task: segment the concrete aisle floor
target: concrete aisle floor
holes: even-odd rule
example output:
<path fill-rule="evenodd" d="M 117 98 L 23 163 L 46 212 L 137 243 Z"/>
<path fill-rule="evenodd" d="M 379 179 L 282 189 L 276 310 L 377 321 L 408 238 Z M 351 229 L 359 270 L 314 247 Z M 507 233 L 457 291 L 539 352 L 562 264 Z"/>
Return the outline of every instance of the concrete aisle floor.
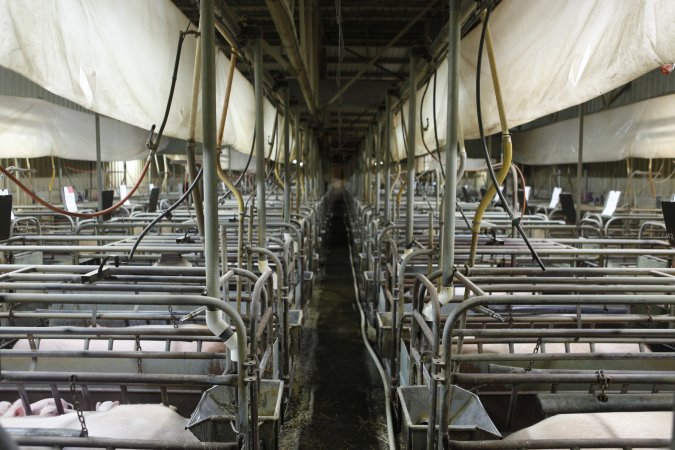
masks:
<path fill-rule="evenodd" d="M 321 265 L 322 273 L 317 282 L 305 322 L 299 358 L 296 362 L 293 389 L 281 435 L 281 449 L 377 449 L 386 448 L 386 423 L 384 417 L 384 398 L 380 379 L 363 343 L 360 332 L 360 317 L 355 302 L 355 296 L 349 259 L 348 238 L 345 224 L 347 211 L 342 196 L 333 197 L 332 216 L 325 233 Z"/>

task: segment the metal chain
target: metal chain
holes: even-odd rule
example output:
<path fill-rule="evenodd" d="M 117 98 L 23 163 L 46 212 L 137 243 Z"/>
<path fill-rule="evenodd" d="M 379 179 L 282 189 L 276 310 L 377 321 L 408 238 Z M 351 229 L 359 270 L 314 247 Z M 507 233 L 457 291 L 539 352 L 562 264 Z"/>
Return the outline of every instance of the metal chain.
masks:
<path fill-rule="evenodd" d="M 136 334 L 135 339 L 135 348 L 138 352 L 142 351 L 142 349 L 140 343 L 140 336 Z M 137 373 L 142 373 L 142 361 L 141 357 L 137 357 Z"/>
<path fill-rule="evenodd" d="M 608 397 L 605 392 L 611 382 L 611 378 L 606 376 L 603 369 L 596 371 L 597 380 L 600 387 L 601 391 L 597 398 L 599 401 L 604 403 L 608 401 Z"/>
<path fill-rule="evenodd" d="M 170 304 L 168 307 L 168 311 L 170 315 L 170 320 L 174 328 L 178 328 L 179 327 L 179 323 L 176 317 L 173 312 L 172 306 Z"/>
<path fill-rule="evenodd" d="M 648 305 L 646 307 L 646 312 L 648 316 L 648 326 L 651 327 L 653 323 L 653 318 L 651 312 L 651 307 L 652 306 Z"/>
<path fill-rule="evenodd" d="M 78 419 L 80 423 L 81 428 L 80 437 L 88 437 L 88 431 L 83 413 L 75 385 L 75 383 L 77 380 L 77 376 L 73 373 L 70 377 L 70 391 L 72 395 L 73 403 L 75 407 Z"/>
<path fill-rule="evenodd" d="M 532 354 L 536 354 L 539 352 L 543 339 L 542 337 L 538 337 L 536 344 L 533 350 Z M 526 372 L 530 372 L 536 360 L 532 359 L 529 362 L 528 366 L 524 368 L 525 373 Z"/>

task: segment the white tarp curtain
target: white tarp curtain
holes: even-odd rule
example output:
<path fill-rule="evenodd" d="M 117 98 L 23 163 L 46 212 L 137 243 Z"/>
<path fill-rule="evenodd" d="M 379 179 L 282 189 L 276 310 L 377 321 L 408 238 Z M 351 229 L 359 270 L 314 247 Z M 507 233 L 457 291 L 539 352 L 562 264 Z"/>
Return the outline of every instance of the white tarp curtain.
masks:
<path fill-rule="evenodd" d="M 521 0 L 500 3 L 489 20 L 509 127 L 516 126 L 596 97 L 628 82 L 665 63 L 672 63 L 675 59 L 675 0 Z M 461 41 L 460 70 L 460 115 L 465 138 L 478 138 L 475 98 L 476 61 L 481 28 L 477 27 Z M 500 128 L 487 57 L 485 49 L 483 53 L 481 91 L 484 129 L 488 135 L 497 132 Z M 446 135 L 447 62 L 443 61 L 437 75 L 436 108 L 439 140 L 444 146 Z M 430 127 L 425 133 L 427 145 L 434 148 L 431 87 L 427 93 L 422 114 L 424 122 L 429 117 Z M 393 119 L 397 128 L 392 136 L 395 159 L 405 158 L 399 114 Z M 416 155 L 425 154 L 419 130 L 419 108 Z M 417 94 L 418 109 L 424 87 Z M 406 103 L 403 108 L 407 124 L 408 107 Z"/>
<path fill-rule="evenodd" d="M 589 115 L 584 116 L 583 162 L 605 162 L 622 160 L 629 157 L 646 158 L 675 158 L 675 95 L 668 95 Z M 579 118 L 574 118 L 513 135 L 514 151 L 514 159 L 518 162 L 530 165 L 576 164 L 578 160 L 579 126 Z"/>
<path fill-rule="evenodd" d="M 95 116 L 51 103 L 42 99 L 0 96 L 0 158 L 35 158 L 45 156 L 58 156 L 62 158 L 96 160 Z M 103 161 L 143 159 L 148 155 L 145 146 L 147 131 L 101 115 L 100 120 L 101 152 Z M 84 151 L 89 158 L 81 158 Z M 164 139 L 163 146 L 168 142 Z"/>
<path fill-rule="evenodd" d="M 179 34 L 190 22 L 170 0 L 57 0 L 0 0 L 0 65 L 15 71 L 48 90 L 88 109 L 147 130 L 154 122 L 159 128 L 168 97 Z M 223 143 L 232 145 L 241 152 L 249 152 L 254 126 L 254 89 L 239 71 L 235 72 Z M 188 36 L 183 45 L 171 112 L 164 135 L 187 139 L 196 43 L 195 36 Z M 219 120 L 230 61 L 221 51 L 217 51 L 216 65 L 217 93 L 217 115 Z M 265 131 L 270 134 L 276 109 L 265 99 Z M 91 148 L 71 149 L 71 156 L 80 159 L 93 159 Z M 201 142 L 201 116 L 199 112 L 196 139 Z M 104 155 L 104 159 L 112 159 L 118 155 Z"/>

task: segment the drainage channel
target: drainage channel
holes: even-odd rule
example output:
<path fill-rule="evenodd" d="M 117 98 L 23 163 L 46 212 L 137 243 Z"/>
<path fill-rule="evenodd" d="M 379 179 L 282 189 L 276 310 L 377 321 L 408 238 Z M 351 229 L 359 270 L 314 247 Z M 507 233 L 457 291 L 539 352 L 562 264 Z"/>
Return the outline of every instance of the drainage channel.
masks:
<path fill-rule="evenodd" d="M 341 195 L 335 195 L 333 199 L 332 216 L 323 238 L 322 273 L 315 288 L 304 326 L 299 357 L 295 364 L 293 388 L 281 434 L 281 448 L 285 450 L 296 449 L 385 449 L 387 440 L 383 390 L 379 375 L 363 343 L 360 332 L 360 315 L 355 303 L 355 296 L 349 259 L 348 236 L 345 224 L 347 210 Z"/>

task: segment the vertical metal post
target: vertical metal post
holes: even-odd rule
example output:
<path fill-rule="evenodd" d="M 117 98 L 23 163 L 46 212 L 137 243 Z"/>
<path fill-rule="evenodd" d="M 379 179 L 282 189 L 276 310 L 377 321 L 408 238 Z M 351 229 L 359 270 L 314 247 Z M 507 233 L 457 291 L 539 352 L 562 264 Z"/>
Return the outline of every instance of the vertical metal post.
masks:
<path fill-rule="evenodd" d="M 296 214 L 299 214 L 302 188 L 301 185 L 301 172 L 300 163 L 302 158 L 301 143 L 301 137 L 304 138 L 304 135 L 301 135 L 300 131 L 299 120 L 297 122 L 297 132 L 298 140 L 296 146 L 296 165 L 295 163 L 296 171 L 296 206 L 295 210 Z"/>
<path fill-rule="evenodd" d="M 265 162 L 264 155 L 266 139 L 265 140 L 264 119 L 263 73 L 263 57 L 261 32 L 258 28 L 253 45 L 254 71 L 255 116 L 256 144 L 256 194 L 258 221 L 258 245 L 261 247 L 266 247 L 266 227 Z M 265 258 L 262 254 L 260 258 Z"/>
<path fill-rule="evenodd" d="M 459 134 L 459 52 L 460 30 L 460 0 L 450 0 L 450 8 L 448 70 L 448 110 L 447 119 L 446 160 L 444 194 L 444 213 L 442 243 L 442 257 L 441 265 L 443 273 L 442 278 L 443 285 L 450 285 L 452 278 L 452 271 L 454 262 L 455 242 L 455 232 L 456 222 L 455 217 L 456 205 L 457 145 Z"/>
<path fill-rule="evenodd" d="M 372 151 L 371 130 L 369 130 L 366 135 L 364 143 L 364 168 L 365 172 L 366 194 L 366 202 L 371 205 L 373 204 L 372 190 Z"/>
<path fill-rule="evenodd" d="M 579 120 L 578 153 L 576 185 L 576 223 L 578 227 L 580 225 L 581 215 L 582 195 L 581 182 L 583 167 L 583 148 L 584 126 L 584 116 L 585 112 L 584 103 L 579 104 Z"/>
<path fill-rule="evenodd" d="M 202 81 L 202 117 L 203 139 L 204 193 L 205 219 L 205 245 L 206 281 L 207 295 L 213 297 L 219 297 L 219 275 L 218 258 L 219 260 L 217 201 L 216 144 L 216 129 L 215 50 L 213 0 L 209 0 L 201 2 L 201 40 L 202 68 L 201 73 Z"/>
<path fill-rule="evenodd" d="M 381 120 L 378 120 L 377 125 L 377 133 L 375 137 L 376 159 L 375 157 L 376 171 L 375 194 L 375 202 L 376 214 L 380 214 L 380 190 L 382 169 L 383 169 L 382 165 L 380 164 L 382 156 L 382 147 L 381 143 L 382 141 L 381 137 L 382 131 L 382 124 Z"/>
<path fill-rule="evenodd" d="M 407 124 L 408 126 L 407 138 L 408 142 L 407 167 L 406 214 L 406 235 L 405 244 L 408 249 L 412 248 L 413 236 L 414 193 L 415 189 L 415 169 L 414 171 L 415 159 L 416 125 L 417 125 L 416 116 L 416 67 L 418 59 L 416 53 L 416 48 L 411 51 L 409 67 L 408 110 Z"/>
<path fill-rule="evenodd" d="M 98 209 L 99 211 L 103 210 L 103 201 L 102 197 L 103 185 L 103 168 L 101 160 L 101 148 L 100 125 L 100 117 L 99 113 L 95 113 L 95 130 L 96 152 L 97 183 L 98 193 Z M 101 224 L 103 217 L 99 216 L 96 220 Z"/>
<path fill-rule="evenodd" d="M 391 196 L 390 198 L 391 182 L 390 168 L 391 162 L 391 141 L 390 137 L 391 131 L 391 120 L 392 116 L 391 107 L 391 98 L 389 93 L 386 98 L 385 114 L 386 114 L 385 122 L 384 155 L 385 178 L 384 195 L 384 208 L 385 224 L 391 220 Z"/>
<path fill-rule="evenodd" d="M 449 0 L 448 65 L 447 131 L 446 148 L 446 177 L 444 189 L 444 218 L 442 242 L 442 280 L 444 285 L 449 285 L 452 281 L 454 258 L 455 220 L 456 200 L 457 148 L 459 119 L 458 115 L 459 85 L 460 10 L 461 0 Z M 448 437 L 449 408 L 452 391 L 450 385 L 453 380 L 445 380 L 441 390 L 442 394 L 441 413 L 439 428 L 439 448 L 444 437 Z M 431 434 L 431 444 L 434 448 L 433 434 Z M 434 428 L 436 423 L 431 423 L 429 428 Z"/>
<path fill-rule="evenodd" d="M 308 187 L 309 161 L 310 147 L 313 136 L 312 132 L 308 125 L 306 133 L 306 138 L 304 144 L 304 149 L 302 153 L 302 169 L 301 169 L 303 184 L 302 201 L 304 205 L 309 198 Z"/>
<path fill-rule="evenodd" d="M 284 149 L 283 147 L 284 154 L 283 158 L 284 170 L 284 191 L 283 214 L 283 221 L 290 224 L 290 206 L 291 202 L 290 183 L 291 172 L 290 163 L 290 91 L 288 85 L 284 92 L 284 122 L 283 126 L 284 134 Z"/>
<path fill-rule="evenodd" d="M 201 33 L 200 42 L 201 60 L 202 110 L 204 207 L 205 216 L 204 237 L 206 281 L 206 294 L 211 297 L 219 297 L 219 262 L 217 192 L 217 139 L 216 116 L 215 45 L 214 0 L 200 0 L 200 27 Z M 239 432 L 248 439 L 248 398 L 246 386 L 243 382 L 243 374 L 240 374 L 240 379 L 238 383 L 238 420 Z M 246 339 L 243 335 L 239 339 Z M 245 354 L 239 357 L 244 358 Z"/>

